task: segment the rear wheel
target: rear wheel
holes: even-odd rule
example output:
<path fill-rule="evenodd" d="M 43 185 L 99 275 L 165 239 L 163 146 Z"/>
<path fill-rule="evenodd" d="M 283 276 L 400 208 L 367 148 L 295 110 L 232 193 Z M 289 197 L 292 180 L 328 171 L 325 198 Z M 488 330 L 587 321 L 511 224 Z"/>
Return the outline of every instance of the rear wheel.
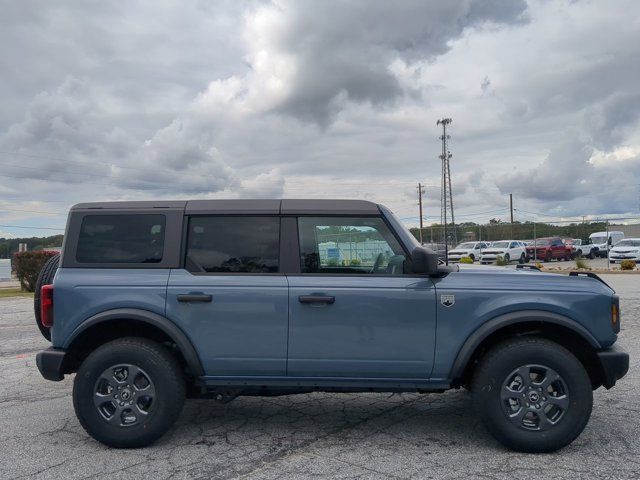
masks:
<path fill-rule="evenodd" d="M 545 255 L 545 262 L 551 262 L 552 258 L 552 254 L 550 252 Z"/>
<path fill-rule="evenodd" d="M 558 344 L 542 338 L 530 337 L 505 342 L 492 349 L 481 361 L 473 378 L 472 387 L 474 406 L 486 427 L 498 441 L 511 449 L 528 452 L 549 452 L 557 450 L 569 444 L 583 431 L 591 414 L 593 398 L 590 379 L 582 364 L 573 354 Z"/>
<path fill-rule="evenodd" d="M 148 339 L 131 337 L 114 340 L 100 347 L 90 354 L 80 367 L 74 381 L 73 401 L 76 414 L 82 426 L 94 439 L 111 447 L 122 448 L 142 447 L 151 444 L 168 430 L 180 414 L 185 398 L 185 379 L 178 362 L 164 347 Z"/>
<path fill-rule="evenodd" d="M 48 259 L 43 266 L 38 276 L 34 293 L 34 312 L 37 326 L 44 337 L 49 341 L 51 341 L 51 333 L 50 328 L 44 327 L 41 323 L 41 310 L 40 305 L 41 287 L 44 285 L 52 284 L 54 277 L 59 265 L 60 254 L 58 254 Z"/>
<path fill-rule="evenodd" d="M 475 262 L 475 259 L 474 254 L 469 254 L 469 258 L 470 258 L 472 262 Z"/>
<path fill-rule="evenodd" d="M 525 255 L 526 254 L 522 253 L 519 259 L 519 264 L 524 264 L 526 259 Z"/>

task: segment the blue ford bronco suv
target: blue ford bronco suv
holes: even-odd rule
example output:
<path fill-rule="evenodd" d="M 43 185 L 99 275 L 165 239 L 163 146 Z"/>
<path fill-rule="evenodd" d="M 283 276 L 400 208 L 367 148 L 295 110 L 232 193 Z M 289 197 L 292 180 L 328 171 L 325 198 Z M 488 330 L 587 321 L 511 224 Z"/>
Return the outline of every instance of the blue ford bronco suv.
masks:
<path fill-rule="evenodd" d="M 73 404 L 80 423 L 92 437 L 112 447 L 142 447 L 164 434 L 180 414 L 186 397 L 209 397 L 225 402 L 242 395 L 281 395 L 320 391 L 343 392 L 437 392 L 463 387 L 471 391 L 476 412 L 496 439 L 512 449 L 533 452 L 554 451 L 572 442 L 586 426 L 592 409 L 592 391 L 601 386 L 609 389 L 628 371 L 629 355 L 614 345 L 620 328 L 619 300 L 612 289 L 593 274 L 564 276 L 544 273 L 530 267 L 516 269 L 441 265 L 435 253 L 422 247 L 385 206 L 358 200 L 217 200 L 87 203 L 74 206 L 69 214 L 62 254 L 44 267 L 36 300 L 38 325 L 53 345 L 37 355 L 37 366 L 45 379 L 57 381 L 74 372 Z"/>

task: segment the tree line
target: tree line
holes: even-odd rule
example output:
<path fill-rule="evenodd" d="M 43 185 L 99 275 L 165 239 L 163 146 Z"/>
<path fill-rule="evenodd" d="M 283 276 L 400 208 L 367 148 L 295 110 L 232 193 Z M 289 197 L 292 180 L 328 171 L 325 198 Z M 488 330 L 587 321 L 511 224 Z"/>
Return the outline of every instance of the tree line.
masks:
<path fill-rule="evenodd" d="M 468 240 L 485 240 L 490 241 L 507 239 L 520 240 L 530 240 L 536 238 L 559 236 L 565 238 L 573 238 L 582 239 L 585 243 L 592 233 L 607 230 L 607 222 L 599 222 L 556 224 L 533 222 L 522 222 L 516 221 L 512 224 L 495 219 L 491 219 L 488 223 L 482 224 L 471 222 L 460 223 L 455 225 L 447 224 L 447 236 L 451 242 L 454 237 L 459 241 Z M 433 237 L 433 242 L 440 243 L 444 242 L 444 229 L 442 224 L 436 224 L 422 228 L 423 242 L 430 242 Z M 419 228 L 410 228 L 411 233 L 419 240 Z M 608 230 L 615 230 L 615 226 L 610 224 Z"/>
<path fill-rule="evenodd" d="M 46 250 L 47 248 L 60 247 L 63 241 L 63 234 L 45 237 L 33 237 L 11 238 L 0 238 L 0 258 L 6 259 L 12 257 L 12 255 L 18 251 L 20 243 L 27 243 L 27 249 L 31 251 Z"/>

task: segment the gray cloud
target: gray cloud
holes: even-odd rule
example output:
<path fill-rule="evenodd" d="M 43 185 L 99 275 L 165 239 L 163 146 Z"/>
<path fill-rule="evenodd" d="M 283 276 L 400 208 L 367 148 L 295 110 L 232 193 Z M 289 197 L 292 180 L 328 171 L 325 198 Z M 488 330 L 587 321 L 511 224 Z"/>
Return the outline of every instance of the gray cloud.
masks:
<path fill-rule="evenodd" d="M 341 108 L 345 101 L 370 102 L 375 105 L 385 104 L 397 98 L 404 90 L 390 69 L 391 62 L 398 59 L 408 62 L 431 60 L 448 51 L 450 41 L 460 36 L 465 29 L 487 23 L 511 23 L 523 21 L 526 5 L 524 1 L 480 1 L 445 2 L 420 0 L 399 2 L 358 0 L 331 2 L 297 1 L 279 3 L 287 22 L 256 22 L 257 34 L 263 36 L 273 55 L 282 57 L 291 61 L 288 91 L 273 110 L 326 126 Z M 268 32 L 262 31 L 265 26 L 270 27 Z"/>
<path fill-rule="evenodd" d="M 0 20 L 0 98 L 0 202 L 13 216 L 0 214 L 3 220 L 33 218 L 17 210 L 64 211 L 70 203 L 92 200 L 183 197 L 314 196 L 368 198 L 388 204 L 402 216 L 416 216 L 415 183 L 427 184 L 426 216 L 439 217 L 439 132 L 434 120 L 443 116 L 453 116 L 451 147 L 455 202 L 459 215 L 504 208 L 512 192 L 523 209 L 554 215 L 637 212 L 640 142 L 638 130 L 640 58 L 636 45 L 637 29 L 629 19 L 639 11 L 635 1 L 621 0 L 616 9 L 590 2 L 502 1 L 459 0 L 454 2 L 298 1 L 155 2 L 136 0 L 126 5 L 17 2 L 7 5 Z M 44 226 L 64 216 L 34 218 Z"/>

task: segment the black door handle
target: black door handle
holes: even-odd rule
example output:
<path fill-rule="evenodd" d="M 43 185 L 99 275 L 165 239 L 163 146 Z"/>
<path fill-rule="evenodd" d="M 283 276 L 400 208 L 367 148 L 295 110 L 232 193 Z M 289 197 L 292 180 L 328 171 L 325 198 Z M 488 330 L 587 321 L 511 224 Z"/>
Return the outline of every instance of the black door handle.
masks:
<path fill-rule="evenodd" d="M 333 304 L 335 301 L 335 297 L 326 295 L 301 295 L 298 297 L 300 303 L 314 303 Z"/>
<path fill-rule="evenodd" d="M 176 299 L 180 302 L 201 302 L 208 303 L 212 301 L 212 295 L 208 294 L 178 294 Z"/>

